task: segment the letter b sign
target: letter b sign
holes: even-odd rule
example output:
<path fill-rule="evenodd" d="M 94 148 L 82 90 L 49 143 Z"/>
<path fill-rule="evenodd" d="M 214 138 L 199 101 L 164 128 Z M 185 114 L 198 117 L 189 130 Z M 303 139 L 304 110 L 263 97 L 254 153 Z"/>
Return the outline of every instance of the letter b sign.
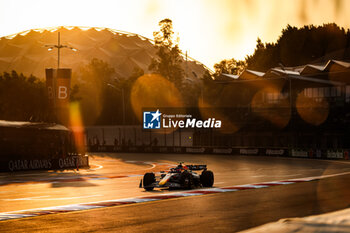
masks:
<path fill-rule="evenodd" d="M 58 86 L 58 99 L 66 99 L 68 96 L 68 90 L 66 86 Z"/>

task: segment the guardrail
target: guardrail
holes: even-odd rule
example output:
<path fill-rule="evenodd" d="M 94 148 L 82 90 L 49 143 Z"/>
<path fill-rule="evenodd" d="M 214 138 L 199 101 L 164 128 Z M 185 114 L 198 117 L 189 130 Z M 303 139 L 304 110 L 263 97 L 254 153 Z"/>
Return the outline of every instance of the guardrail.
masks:
<path fill-rule="evenodd" d="M 293 148 L 264 148 L 242 147 L 176 147 L 154 146 L 114 146 L 109 145 L 105 146 L 88 146 L 86 151 L 93 152 L 112 152 L 135 153 L 177 153 L 200 154 L 216 154 L 239 155 L 276 156 L 290 157 L 324 159 L 342 159 L 349 160 L 349 155 L 350 149 L 329 149 L 325 150 L 317 149 Z"/>

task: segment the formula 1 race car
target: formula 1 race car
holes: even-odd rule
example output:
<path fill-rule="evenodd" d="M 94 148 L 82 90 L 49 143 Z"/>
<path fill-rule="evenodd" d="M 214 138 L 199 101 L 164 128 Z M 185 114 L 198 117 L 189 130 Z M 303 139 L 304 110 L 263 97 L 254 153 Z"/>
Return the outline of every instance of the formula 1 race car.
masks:
<path fill-rule="evenodd" d="M 140 183 L 139 187 L 143 188 L 147 191 L 152 191 L 155 187 L 160 188 L 164 187 L 173 188 L 190 189 L 193 187 L 212 187 L 214 182 L 214 175 L 212 171 L 208 170 L 206 165 L 183 165 L 181 162 L 177 167 L 171 168 L 168 173 L 162 172 L 161 173 L 160 177 L 156 177 L 154 173 L 146 173 Z M 197 174 L 197 173 L 193 171 L 199 171 L 203 170 L 201 174 Z"/>

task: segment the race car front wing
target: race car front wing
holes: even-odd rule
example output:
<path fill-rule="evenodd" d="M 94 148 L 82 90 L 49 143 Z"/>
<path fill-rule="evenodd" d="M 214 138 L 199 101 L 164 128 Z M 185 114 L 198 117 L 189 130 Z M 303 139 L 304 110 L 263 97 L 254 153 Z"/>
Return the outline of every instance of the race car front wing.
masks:
<path fill-rule="evenodd" d="M 144 186 L 143 184 L 143 180 L 141 179 L 140 181 L 139 188 L 152 188 L 150 187 L 159 188 L 179 188 L 183 187 L 178 183 L 172 182 L 167 182 L 163 185 L 159 185 L 159 181 L 157 181 L 151 184 L 152 185 Z"/>

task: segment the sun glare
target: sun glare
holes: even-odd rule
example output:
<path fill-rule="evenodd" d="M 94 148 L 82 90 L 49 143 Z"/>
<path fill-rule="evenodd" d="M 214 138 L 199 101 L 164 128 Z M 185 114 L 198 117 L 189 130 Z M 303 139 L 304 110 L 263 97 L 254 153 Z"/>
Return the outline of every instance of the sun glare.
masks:
<path fill-rule="evenodd" d="M 275 42 L 283 29 L 288 24 L 295 26 L 301 26 L 307 24 L 320 24 L 334 22 L 347 29 L 350 25 L 350 18 L 346 17 L 346 11 L 350 6 L 350 1 L 340 1 L 340 5 L 330 1 L 305 1 L 299 0 L 290 2 L 274 0 L 268 2 L 260 0 L 248 1 L 211 1 L 207 0 L 201 1 L 160 1 L 156 0 L 140 1 L 133 0 L 127 1 L 86 1 L 78 0 L 74 1 L 62 0 L 59 5 L 52 1 L 38 0 L 34 1 L 16 0 L 1 0 L 0 6 L 0 27 L 0 36 L 4 36 L 35 28 L 62 26 L 72 26 L 105 27 L 139 34 L 149 38 L 153 37 L 153 31 L 157 30 L 159 20 L 169 18 L 173 20 L 174 29 L 180 37 L 180 48 L 190 56 L 212 68 L 214 64 L 225 58 L 243 59 L 254 52 L 257 37 L 261 38 L 263 42 Z M 22 17 L 13 17 L 15 15 Z"/>

